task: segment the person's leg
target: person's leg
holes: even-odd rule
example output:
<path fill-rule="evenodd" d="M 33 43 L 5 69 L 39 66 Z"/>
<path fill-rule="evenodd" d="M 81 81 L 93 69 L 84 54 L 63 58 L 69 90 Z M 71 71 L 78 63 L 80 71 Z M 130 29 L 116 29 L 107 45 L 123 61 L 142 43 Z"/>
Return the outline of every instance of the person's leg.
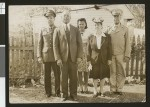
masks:
<path fill-rule="evenodd" d="M 116 80 L 116 57 L 114 56 L 112 56 L 112 64 L 110 66 L 110 91 L 112 92 L 116 92 L 116 83 L 117 85 Z"/>
<path fill-rule="evenodd" d="M 118 55 L 116 56 L 117 60 L 117 92 L 122 92 L 123 87 L 125 82 L 126 76 L 125 68 L 126 64 L 123 60 L 124 59 L 124 55 Z"/>
<path fill-rule="evenodd" d="M 45 82 L 44 86 L 45 84 L 45 90 L 47 97 L 50 97 L 52 93 L 51 92 L 51 63 L 47 62 L 44 63 L 44 67 L 45 75 L 44 73 L 45 78 L 44 76 L 44 84 Z"/>
<path fill-rule="evenodd" d="M 83 85 L 82 74 L 82 70 L 80 73 L 78 70 L 78 79 L 79 87 L 81 94 L 83 91 Z"/>
<path fill-rule="evenodd" d="M 105 78 L 104 77 L 101 81 L 100 79 L 100 92 L 101 96 L 105 96 L 102 94 L 105 92 L 103 90 L 105 82 Z"/>
<path fill-rule="evenodd" d="M 98 83 L 98 79 L 93 79 L 94 91 L 94 95 L 93 96 L 94 98 L 98 96 L 98 92 L 97 87 Z"/>
<path fill-rule="evenodd" d="M 84 72 L 84 90 L 87 94 L 88 90 L 88 84 L 89 72 Z"/>
<path fill-rule="evenodd" d="M 69 81 L 70 91 L 70 96 L 76 99 L 77 95 L 77 64 L 73 62 L 69 61 L 69 75 L 70 83 Z"/>
<path fill-rule="evenodd" d="M 61 68 L 62 72 L 62 88 L 63 98 L 67 98 L 68 96 L 68 65 L 69 67 L 68 62 L 63 62 L 63 67 Z"/>
<path fill-rule="evenodd" d="M 54 72 L 55 80 L 55 95 L 59 97 L 60 97 L 60 71 L 59 66 L 57 66 L 56 62 L 53 62 L 52 64 L 52 68 Z"/>

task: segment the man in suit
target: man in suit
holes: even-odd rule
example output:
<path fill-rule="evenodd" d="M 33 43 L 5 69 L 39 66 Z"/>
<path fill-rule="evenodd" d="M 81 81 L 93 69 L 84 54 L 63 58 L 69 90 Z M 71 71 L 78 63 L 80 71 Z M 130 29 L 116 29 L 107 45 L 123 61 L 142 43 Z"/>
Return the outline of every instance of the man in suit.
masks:
<path fill-rule="evenodd" d="M 124 94 L 122 92 L 126 77 L 126 70 L 125 72 L 126 62 L 128 62 L 130 58 L 131 47 L 130 44 L 130 38 L 128 34 L 128 28 L 121 24 L 120 22 L 123 11 L 119 9 L 115 9 L 111 11 L 111 13 L 114 19 L 114 26 L 112 26 L 108 31 L 108 35 L 109 33 L 111 37 L 112 47 L 112 60 L 110 76 L 110 89 L 111 93 L 117 94 L 120 95 Z"/>
<path fill-rule="evenodd" d="M 77 28 L 70 24 L 71 16 L 71 14 L 69 10 L 64 10 L 62 14 L 62 19 L 63 23 L 59 28 L 55 30 L 54 34 L 53 43 L 54 53 L 55 59 L 60 67 L 62 72 L 62 90 L 64 101 L 68 99 L 68 77 L 69 79 L 70 96 L 73 100 L 77 100 L 77 62 L 80 61 L 83 53 L 82 41 L 80 33 L 78 29 L 79 28 Z"/>
<path fill-rule="evenodd" d="M 54 73 L 55 79 L 55 95 L 59 97 L 60 97 L 60 74 L 59 67 L 58 67 L 54 57 L 53 46 L 53 36 L 54 30 L 56 27 L 54 24 L 54 22 L 56 15 L 54 11 L 53 10 L 49 10 L 49 11 L 44 14 L 44 15 L 47 19 L 48 21 L 48 25 L 50 26 L 42 28 L 41 32 L 38 39 L 37 54 L 38 59 L 39 63 L 43 63 L 44 64 L 45 80 L 44 79 L 45 86 L 45 90 L 47 97 L 50 97 L 52 94 L 51 89 L 52 91 L 51 82 L 51 68 L 52 68 Z"/>

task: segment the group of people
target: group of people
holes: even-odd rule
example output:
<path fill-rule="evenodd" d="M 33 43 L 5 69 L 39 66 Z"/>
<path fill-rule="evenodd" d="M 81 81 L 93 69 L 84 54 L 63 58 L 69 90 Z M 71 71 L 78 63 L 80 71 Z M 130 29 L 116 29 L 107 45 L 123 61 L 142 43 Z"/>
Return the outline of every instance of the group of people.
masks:
<path fill-rule="evenodd" d="M 105 78 L 109 78 L 110 82 L 110 94 L 117 94 L 122 95 L 122 91 L 125 81 L 126 74 L 125 73 L 125 64 L 130 58 L 130 39 L 128 35 L 128 30 L 125 26 L 120 23 L 121 16 L 123 11 L 119 9 L 115 9 L 110 12 L 114 18 L 114 26 L 110 27 L 106 32 L 103 32 L 103 21 L 105 20 L 100 17 L 98 18 L 93 18 L 92 20 L 95 25 L 95 29 L 94 33 L 89 33 L 87 29 L 88 28 L 87 23 L 85 18 L 81 18 L 77 20 L 77 27 L 73 26 L 70 22 L 71 18 L 71 14 L 69 10 L 64 10 L 61 17 L 63 24 L 57 28 L 54 24 L 56 13 L 52 10 L 50 10 L 43 15 L 48 19 L 49 28 L 42 28 L 40 35 L 38 38 L 37 55 L 39 63 L 43 63 L 44 67 L 44 75 L 45 93 L 48 98 L 52 95 L 51 74 L 51 68 L 54 72 L 55 82 L 55 96 L 63 98 L 63 102 L 69 99 L 69 95 L 72 100 L 78 100 L 77 95 L 78 91 L 82 93 L 88 93 L 88 79 L 93 77 L 93 83 L 94 87 L 93 94 L 93 98 L 100 96 L 105 96 L 103 88 L 105 82 Z M 98 80 L 100 80 L 100 89 L 98 92 Z M 63 94 L 62 97 L 61 92 Z"/>

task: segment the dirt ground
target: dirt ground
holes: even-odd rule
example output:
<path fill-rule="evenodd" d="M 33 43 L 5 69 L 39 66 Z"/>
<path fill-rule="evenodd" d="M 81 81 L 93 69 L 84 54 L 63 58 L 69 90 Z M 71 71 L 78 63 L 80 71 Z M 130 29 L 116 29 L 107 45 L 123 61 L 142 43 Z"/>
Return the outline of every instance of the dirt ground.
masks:
<path fill-rule="evenodd" d="M 96 98 L 92 98 L 93 91 L 93 87 L 89 87 L 89 94 L 79 94 L 78 92 L 78 101 L 72 101 L 71 99 L 66 101 L 62 101 L 62 98 L 54 97 L 47 98 L 44 93 L 44 86 L 41 85 L 32 87 L 24 88 L 18 88 L 10 87 L 9 90 L 9 102 L 12 103 L 125 103 L 142 102 L 146 102 L 146 87 L 145 85 L 141 85 L 136 84 L 132 85 L 125 85 L 124 88 L 124 94 L 120 96 L 118 95 L 110 95 L 109 91 L 109 87 L 108 85 L 104 87 L 105 92 L 106 96 L 105 97 L 101 97 L 99 96 Z"/>

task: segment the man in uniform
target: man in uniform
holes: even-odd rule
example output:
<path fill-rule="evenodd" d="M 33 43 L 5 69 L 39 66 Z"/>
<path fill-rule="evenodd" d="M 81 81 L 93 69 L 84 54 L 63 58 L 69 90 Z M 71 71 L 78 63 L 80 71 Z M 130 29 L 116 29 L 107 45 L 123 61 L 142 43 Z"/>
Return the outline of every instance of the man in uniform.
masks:
<path fill-rule="evenodd" d="M 54 11 L 52 10 L 47 11 L 44 15 L 47 19 L 48 21 L 48 25 L 50 26 L 42 28 L 41 32 L 38 39 L 37 53 L 38 61 L 39 63 L 43 63 L 44 67 L 45 76 L 44 77 L 45 88 L 46 96 L 49 97 L 52 95 L 51 78 L 51 68 L 52 68 L 54 73 L 55 79 L 55 95 L 59 97 L 60 97 L 60 74 L 59 67 L 58 67 L 54 57 L 53 46 L 53 36 L 54 30 L 56 27 L 54 24 L 55 19 L 56 15 Z"/>
<path fill-rule="evenodd" d="M 126 77 L 126 70 L 125 72 L 126 62 L 128 62 L 130 58 L 131 47 L 130 44 L 130 38 L 128 34 L 128 28 L 121 24 L 120 19 L 121 21 L 122 12 L 123 14 L 122 10 L 118 9 L 115 9 L 111 11 L 111 13 L 114 19 L 114 26 L 112 26 L 108 31 L 108 35 L 109 33 L 111 37 L 112 47 L 112 60 L 110 76 L 110 89 L 111 93 L 118 94 L 118 95 L 122 95 L 122 92 Z"/>

